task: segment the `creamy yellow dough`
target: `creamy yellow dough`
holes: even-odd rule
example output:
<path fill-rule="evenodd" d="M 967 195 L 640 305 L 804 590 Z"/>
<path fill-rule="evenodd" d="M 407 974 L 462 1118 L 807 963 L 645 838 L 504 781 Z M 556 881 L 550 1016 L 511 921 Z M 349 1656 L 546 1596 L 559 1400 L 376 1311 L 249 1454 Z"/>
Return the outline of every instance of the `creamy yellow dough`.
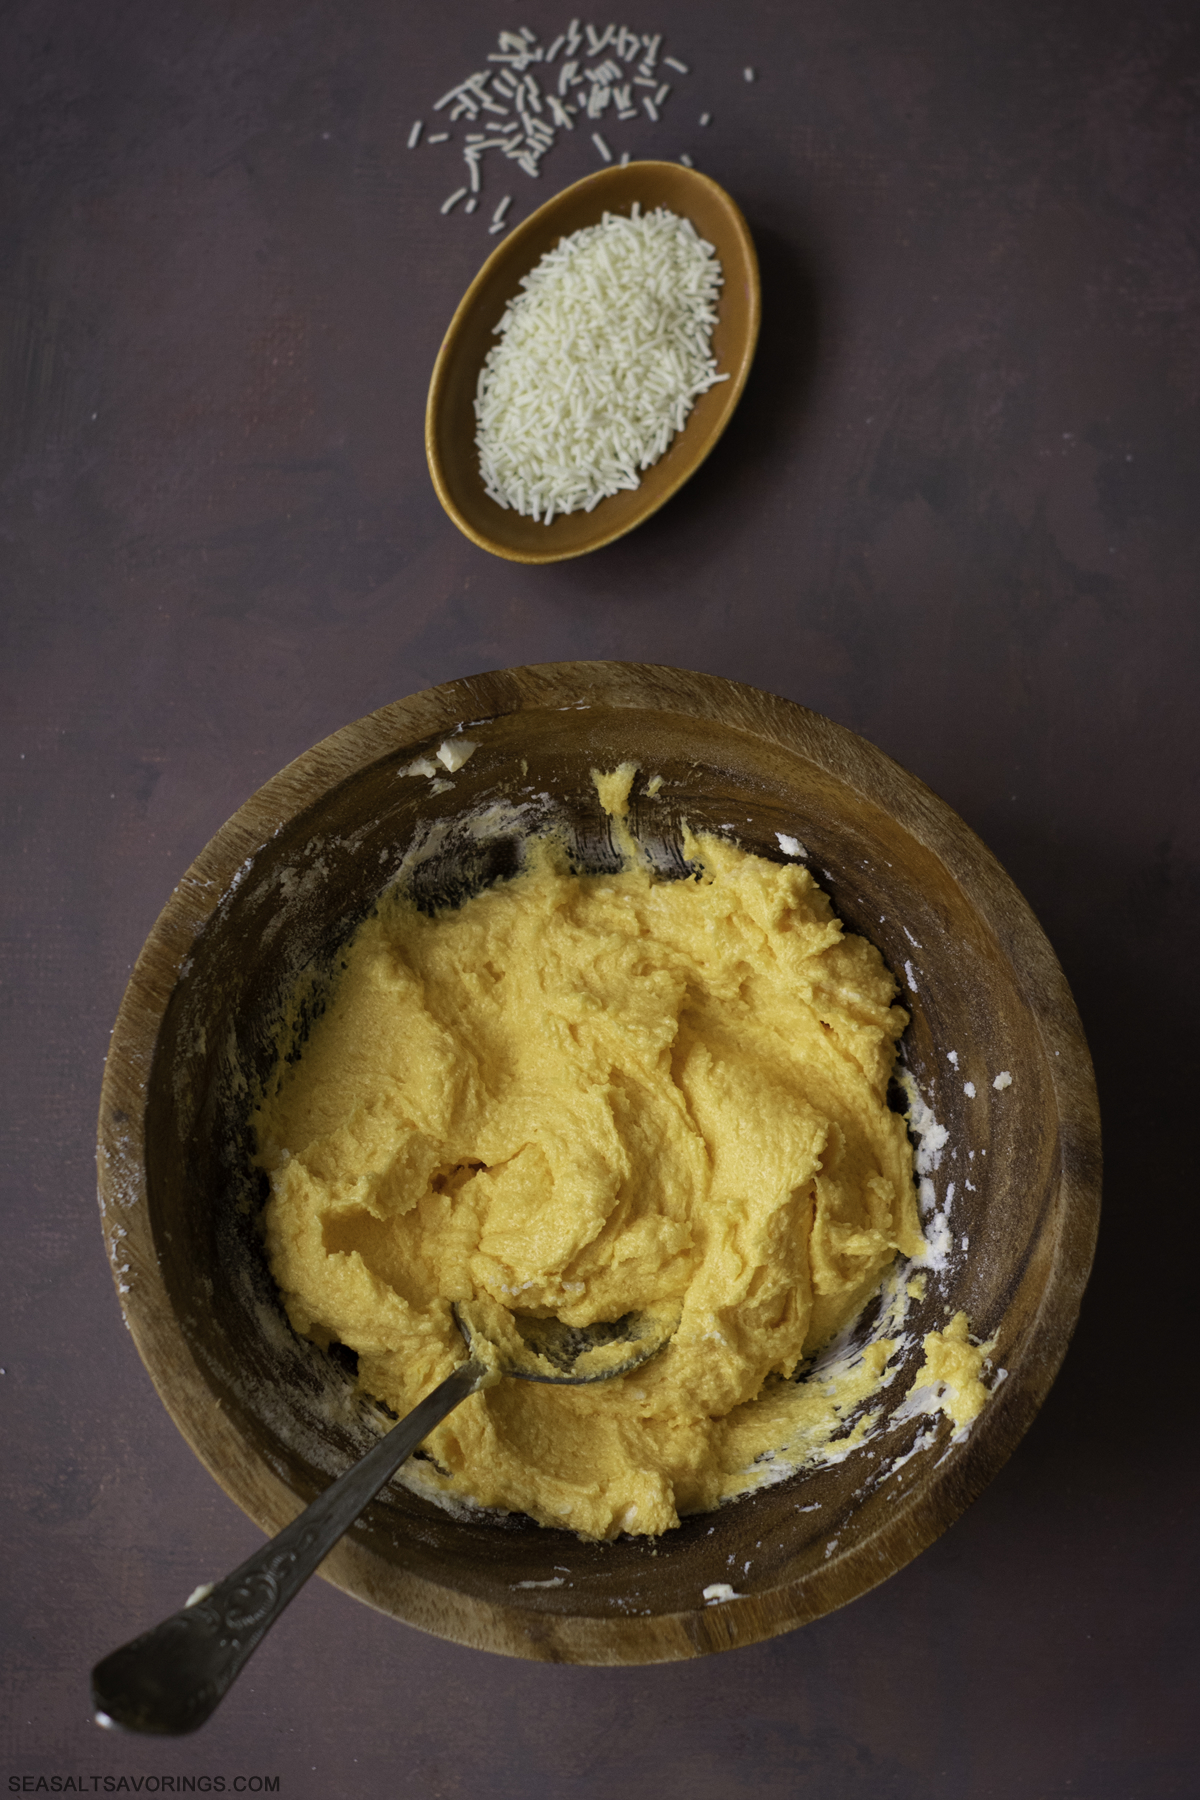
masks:
<path fill-rule="evenodd" d="M 969 1322 L 965 1312 L 958 1311 L 944 1330 L 926 1334 L 923 1341 L 924 1360 L 915 1385 L 929 1384 L 939 1389 L 939 1406 L 959 1429 L 971 1424 L 981 1411 L 990 1394 L 982 1379 L 983 1369 L 995 1341 L 973 1346 L 969 1338 Z"/>
<path fill-rule="evenodd" d="M 642 1308 L 677 1306 L 681 1324 L 666 1349 L 633 1373 L 586 1388 L 502 1380 L 465 1402 L 427 1441 L 426 1479 L 442 1491 L 601 1539 L 623 1532 L 655 1534 L 755 1483 L 747 1468 L 810 1428 L 836 1432 L 881 1373 L 892 1346 L 872 1344 L 838 1406 L 786 1378 L 863 1305 L 896 1255 L 922 1252 L 906 1127 L 885 1100 L 904 1013 L 877 949 L 842 929 L 825 896 L 802 866 L 778 866 L 709 835 L 688 842 L 697 878 L 665 881 L 640 864 L 621 821 L 633 771 L 596 778 L 630 862 L 619 876 L 576 876 L 552 836 L 529 841 L 522 873 L 433 918 L 398 893 L 387 897 L 350 943 L 325 1015 L 256 1115 L 259 1160 L 272 1176 L 265 1221 L 269 1258 L 295 1329 L 323 1344 L 336 1339 L 358 1352 L 360 1386 L 401 1414 L 464 1358 L 450 1303 L 484 1298 L 580 1326 Z"/>

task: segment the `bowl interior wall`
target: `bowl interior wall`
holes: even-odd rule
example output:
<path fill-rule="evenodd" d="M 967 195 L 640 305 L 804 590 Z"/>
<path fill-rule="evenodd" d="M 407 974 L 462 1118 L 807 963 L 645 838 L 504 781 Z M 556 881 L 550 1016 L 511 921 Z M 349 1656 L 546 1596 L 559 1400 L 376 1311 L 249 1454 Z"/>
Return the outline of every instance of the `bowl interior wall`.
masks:
<path fill-rule="evenodd" d="M 247 1121 L 254 1086 L 269 1081 L 278 1053 L 279 1018 L 298 981 L 310 982 L 314 1018 L 342 945 L 365 918 L 419 831 L 495 802 L 536 807 L 547 794 L 592 868 L 616 862 L 589 771 L 633 757 L 640 765 L 632 822 L 666 867 L 678 863 L 681 825 L 721 831 L 757 853 L 782 861 L 776 832 L 797 836 L 847 927 L 872 938 L 901 982 L 912 1019 L 903 1047 L 907 1063 L 949 1134 L 960 1174 L 951 1219 L 955 1239 L 972 1243 L 909 1320 L 919 1335 L 964 1306 L 977 1334 L 1003 1327 L 1002 1354 L 1018 1354 L 1033 1323 L 1043 1275 L 1037 1236 L 1059 1180 L 1056 1116 L 1038 1026 L 999 945 L 941 862 L 888 813 L 804 757 L 731 727 L 672 714 L 547 710 L 497 717 L 469 731 L 482 745 L 443 795 L 398 770 L 426 745 L 410 744 L 343 782 L 269 841 L 201 935 L 164 1014 L 145 1109 L 148 1198 L 160 1264 L 176 1318 L 224 1414 L 299 1500 L 306 1501 L 372 1440 L 347 1366 L 293 1336 L 282 1312 L 258 1237 L 263 1189 L 248 1160 Z M 356 1543 L 376 1562 L 373 1599 L 388 1606 L 389 1584 L 409 1573 L 504 1607 L 516 1582 L 544 1580 L 551 1565 L 571 1570 L 569 1586 L 529 1591 L 529 1606 L 600 1617 L 691 1610 L 708 1583 L 732 1580 L 740 1593 L 767 1590 L 821 1568 L 829 1541 L 869 1534 L 923 1465 L 917 1462 L 871 1492 L 877 1463 L 910 1447 L 927 1420 L 891 1424 L 885 1439 L 833 1468 L 798 1475 L 711 1514 L 694 1516 L 659 1544 L 637 1539 L 597 1547 L 515 1516 L 455 1517 L 393 1481 L 356 1526 Z M 450 900 L 515 866 L 513 837 L 479 843 L 455 835 L 419 872 L 428 899 Z M 990 1085 L 1001 1069 L 1020 1081 L 1020 1110 Z M 270 1529 L 283 1522 L 234 1487 L 230 1491 Z M 893 1389 L 896 1399 L 909 1387 L 920 1348 Z M 973 1194 L 965 1186 L 973 1167 L 989 1172 Z M 657 798 L 643 792 L 650 774 L 665 778 Z"/>

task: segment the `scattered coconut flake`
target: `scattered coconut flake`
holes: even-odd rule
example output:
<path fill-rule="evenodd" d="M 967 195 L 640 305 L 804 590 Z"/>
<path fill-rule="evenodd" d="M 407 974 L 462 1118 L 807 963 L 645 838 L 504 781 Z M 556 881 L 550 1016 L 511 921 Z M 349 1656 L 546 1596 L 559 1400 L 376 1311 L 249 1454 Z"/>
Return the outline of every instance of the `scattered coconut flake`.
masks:
<path fill-rule="evenodd" d="M 436 753 L 439 762 L 451 773 L 457 772 L 466 762 L 479 746 L 478 742 L 462 738 L 452 738 L 444 741 L 439 747 Z"/>
<path fill-rule="evenodd" d="M 992 1085 L 995 1090 L 1001 1091 L 1011 1086 L 1013 1082 L 1013 1077 L 1009 1071 L 1001 1071 L 994 1079 Z"/>

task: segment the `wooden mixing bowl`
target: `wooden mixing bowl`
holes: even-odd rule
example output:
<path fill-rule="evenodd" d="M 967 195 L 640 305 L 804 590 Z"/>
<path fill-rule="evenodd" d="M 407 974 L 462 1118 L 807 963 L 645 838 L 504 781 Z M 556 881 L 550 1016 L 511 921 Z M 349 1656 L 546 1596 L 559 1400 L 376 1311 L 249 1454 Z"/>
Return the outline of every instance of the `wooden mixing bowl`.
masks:
<path fill-rule="evenodd" d="M 959 1153 L 938 1179 L 960 1176 L 952 1227 L 971 1243 L 914 1311 L 915 1344 L 889 1407 L 913 1384 L 922 1335 L 962 1306 L 977 1334 L 997 1334 L 996 1363 L 1008 1372 L 965 1441 L 948 1450 L 952 1426 L 940 1415 L 929 1446 L 909 1456 L 930 1419 L 892 1419 L 871 1448 L 685 1522 L 665 1539 L 588 1543 L 517 1516 L 454 1516 L 393 1481 L 324 1565 L 332 1581 L 394 1616 L 454 1641 L 523 1657 L 585 1663 L 636 1663 L 687 1657 L 767 1638 L 825 1614 L 901 1568 L 961 1512 L 1009 1456 L 1048 1391 L 1073 1328 L 1092 1256 L 1099 1206 L 1099 1126 L 1089 1054 L 1065 979 L 1028 906 L 993 858 L 956 815 L 915 779 L 852 733 L 797 705 L 714 677 L 642 665 L 576 663 L 507 670 L 445 685 L 389 706 L 320 743 L 260 789 L 213 839 L 176 888 L 140 955 L 117 1021 L 103 1086 L 99 1147 L 100 1207 L 122 1307 L 146 1365 L 180 1429 L 227 1492 L 267 1531 L 276 1531 L 374 1439 L 346 1365 L 291 1333 L 265 1263 L 257 1225 L 261 1198 L 246 1146 L 250 1091 L 273 1067 L 279 1014 L 302 972 L 321 978 L 419 833 L 440 821 L 452 828 L 421 876 L 428 897 L 449 901 L 513 864 L 513 838 L 456 835 L 452 822 L 482 805 L 548 795 L 601 867 L 613 854 L 589 770 L 635 758 L 645 774 L 635 790 L 634 827 L 669 858 L 681 821 L 733 833 L 746 848 L 779 860 L 778 832 L 800 839 L 846 925 L 874 939 L 904 986 L 906 1062 Z M 445 788 L 402 769 L 463 725 L 479 747 Z M 703 1589 L 730 1582 L 740 1597 L 706 1604 Z M 664 777 L 656 798 L 644 793 L 650 773 Z"/>

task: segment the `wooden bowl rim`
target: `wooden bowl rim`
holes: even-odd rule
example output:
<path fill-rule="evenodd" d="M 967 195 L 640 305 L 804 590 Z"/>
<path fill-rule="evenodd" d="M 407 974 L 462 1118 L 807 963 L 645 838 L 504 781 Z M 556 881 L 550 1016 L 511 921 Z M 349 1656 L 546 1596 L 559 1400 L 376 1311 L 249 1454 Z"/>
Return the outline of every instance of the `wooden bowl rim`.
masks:
<path fill-rule="evenodd" d="M 664 506 L 706 460 L 730 421 L 744 389 L 754 357 L 761 321 L 761 287 L 757 258 L 748 224 L 733 198 L 709 176 L 680 164 L 647 159 L 600 170 L 559 191 L 518 225 L 485 260 L 456 309 L 435 359 L 426 406 L 425 447 L 431 478 L 441 504 L 456 526 L 480 548 L 506 559 L 530 565 L 547 564 L 590 553 L 626 535 Z M 477 304 L 498 270 L 511 268 L 511 291 L 515 295 L 522 277 L 539 261 L 544 249 L 531 250 L 556 212 L 569 216 L 582 210 L 615 210 L 621 206 L 624 189 L 668 176 L 671 187 L 691 186 L 717 204 L 726 219 L 738 253 L 739 267 L 725 269 L 726 291 L 733 280 L 745 282 L 747 326 L 729 368 L 729 380 L 716 389 L 721 401 L 694 438 L 687 434 L 698 422 L 694 412 L 663 458 L 644 473 L 637 494 L 642 503 L 614 519 L 603 501 L 591 513 L 562 515 L 544 530 L 548 547 L 537 551 L 506 540 L 506 524 L 523 516 L 496 507 L 496 531 L 481 531 L 460 506 L 441 450 L 439 426 L 451 372 Z M 561 524 L 575 537 L 586 519 L 591 524 L 582 541 L 561 544 L 556 528 Z"/>
<path fill-rule="evenodd" d="M 991 853 L 950 808 L 912 775 L 857 735 L 798 704 L 722 678 L 656 665 L 584 662 L 506 669 L 443 684 L 386 706 L 324 738 L 266 783 L 220 828 L 178 883 L 147 938 L 117 1014 L 103 1080 L 96 1153 L 101 1223 L 122 1311 L 146 1368 L 176 1425 L 220 1485 L 265 1530 L 276 1531 L 301 1509 L 298 1496 L 254 1455 L 219 1407 L 175 1317 L 158 1262 L 147 1198 L 144 1119 L 158 1030 L 196 939 L 252 859 L 289 820 L 378 760 L 462 725 L 516 713 L 577 705 L 674 713 L 740 730 L 799 755 L 886 811 L 939 859 L 1000 943 L 1044 1045 L 1060 1135 L 1054 1245 L 1033 1331 L 1038 1353 L 1017 1362 L 958 1452 L 922 1486 L 900 1496 L 888 1524 L 802 1577 L 766 1592 L 684 1612 L 608 1618 L 542 1614 L 517 1598 L 502 1608 L 411 1573 L 380 1575 L 377 1558 L 345 1539 L 322 1566 L 325 1578 L 383 1611 L 451 1641 L 525 1658 L 595 1664 L 633 1664 L 672 1660 L 757 1642 L 820 1617 L 898 1571 L 946 1529 L 995 1476 L 1030 1424 L 1053 1382 L 1074 1328 L 1094 1251 L 1100 1204 L 1100 1121 L 1090 1057 L 1066 978 L 1028 905 Z"/>

